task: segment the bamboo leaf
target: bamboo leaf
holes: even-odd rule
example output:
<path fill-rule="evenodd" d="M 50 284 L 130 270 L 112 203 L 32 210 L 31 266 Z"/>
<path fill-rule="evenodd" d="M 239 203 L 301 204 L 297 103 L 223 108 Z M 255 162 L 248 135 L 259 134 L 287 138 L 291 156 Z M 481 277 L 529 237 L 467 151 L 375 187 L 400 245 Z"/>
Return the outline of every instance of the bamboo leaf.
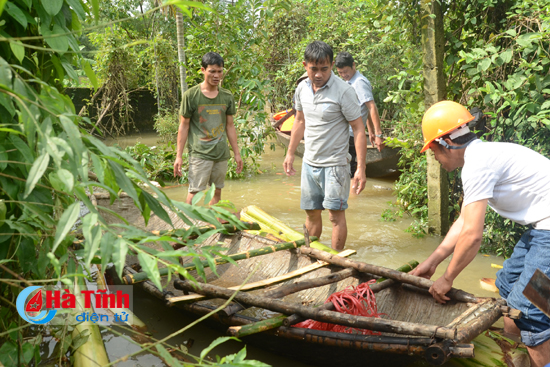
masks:
<path fill-rule="evenodd" d="M 202 361 L 208 354 L 212 350 L 217 346 L 229 340 L 239 340 L 233 337 L 220 337 L 216 339 L 209 345 L 209 346 L 202 350 L 202 351 L 200 355 L 200 363 L 202 363 Z"/>
<path fill-rule="evenodd" d="M 204 266 L 201 260 L 197 257 L 195 257 L 192 261 L 196 268 L 196 270 L 198 274 L 204 281 L 205 282 L 207 282 L 206 275 L 205 276 Z"/>
<path fill-rule="evenodd" d="M 25 48 L 22 42 L 18 41 L 13 41 L 13 39 L 10 43 L 10 47 L 15 57 L 22 63 L 25 55 Z"/>
<path fill-rule="evenodd" d="M 213 273 L 218 277 L 219 277 L 219 274 L 217 273 L 216 262 L 213 257 L 212 254 L 207 251 L 203 251 L 203 256 L 205 257 L 208 264 Z"/>
<path fill-rule="evenodd" d="M 77 220 L 79 216 L 80 212 L 80 207 L 79 203 L 75 202 L 68 207 L 63 213 L 59 221 L 58 222 L 53 246 L 51 252 L 55 252 L 58 246 L 69 232 Z"/>
<path fill-rule="evenodd" d="M 114 264 L 119 278 L 122 278 L 123 269 L 125 264 L 126 256 L 128 250 L 128 246 L 125 240 L 118 238 L 115 243 L 113 247 L 112 255 L 112 259 Z"/>
<path fill-rule="evenodd" d="M 0 17 L 4 9 L 5 5 L 7 1 L 8 0 L 0 0 Z"/>
<path fill-rule="evenodd" d="M 142 190 L 141 194 L 145 199 L 145 201 L 147 204 L 156 215 L 164 221 L 169 224 L 173 227 L 173 224 L 168 214 L 162 206 L 153 196 L 146 192 L 147 191 Z"/>
<path fill-rule="evenodd" d="M 132 182 L 126 175 L 124 170 L 121 165 L 113 161 L 109 160 L 109 164 L 111 167 L 114 173 L 116 181 L 120 188 L 130 196 L 141 211 L 144 211 L 139 201 L 139 198 L 136 190 Z"/>
<path fill-rule="evenodd" d="M 107 264 L 111 261 L 114 245 L 112 244 L 116 243 L 116 237 L 110 232 L 106 232 L 101 239 L 100 247 L 101 263 L 101 268 L 102 270 L 106 269 Z"/>
<path fill-rule="evenodd" d="M 89 265 L 98 248 L 100 239 L 102 239 L 98 235 L 97 230 L 101 228 L 96 226 L 98 222 L 98 214 L 94 213 L 88 213 L 82 220 L 82 232 L 86 241 L 85 252 L 85 256 L 84 258 L 86 265 Z"/>
<path fill-rule="evenodd" d="M 41 0 L 42 5 L 48 14 L 52 16 L 52 17 L 58 14 L 61 9 L 63 4 L 63 0 Z"/>
<path fill-rule="evenodd" d="M 27 179 L 26 186 L 23 198 L 26 198 L 34 188 L 43 175 L 48 166 L 49 161 L 50 157 L 48 153 L 44 153 L 37 158 L 30 170 L 29 175 Z"/>
<path fill-rule="evenodd" d="M 215 192 L 215 186 L 213 183 L 207 192 L 206 192 L 204 200 L 204 204 L 207 205 L 208 205 L 214 196 Z"/>
<path fill-rule="evenodd" d="M 216 13 L 215 10 L 207 5 L 197 1 L 174 0 L 173 0 L 168 0 L 163 3 L 164 6 L 170 5 L 174 5 L 183 10 L 187 7 L 192 7 Z"/>
<path fill-rule="evenodd" d="M 138 257 L 139 261 L 142 268 L 148 276 L 151 281 L 156 285 L 158 289 L 162 291 L 161 279 L 159 273 L 157 261 L 153 257 L 143 252 L 139 252 Z"/>
<path fill-rule="evenodd" d="M 87 61 L 83 60 L 82 62 L 83 68 L 86 74 L 89 79 L 95 90 L 97 90 L 98 86 L 98 81 L 96 76 L 90 65 Z"/>
<path fill-rule="evenodd" d="M 167 351 L 162 345 L 158 344 L 156 348 L 160 355 L 169 366 L 174 367 L 179 367 L 183 365 Z"/>
<path fill-rule="evenodd" d="M 74 186 L 74 178 L 73 174 L 69 171 L 65 169 L 62 168 L 57 170 L 58 177 L 65 186 L 66 191 L 70 192 L 73 190 Z"/>
<path fill-rule="evenodd" d="M 99 19 L 99 0 L 91 0 L 92 2 L 92 6 L 94 18 L 95 23 L 97 24 L 97 22 Z"/>

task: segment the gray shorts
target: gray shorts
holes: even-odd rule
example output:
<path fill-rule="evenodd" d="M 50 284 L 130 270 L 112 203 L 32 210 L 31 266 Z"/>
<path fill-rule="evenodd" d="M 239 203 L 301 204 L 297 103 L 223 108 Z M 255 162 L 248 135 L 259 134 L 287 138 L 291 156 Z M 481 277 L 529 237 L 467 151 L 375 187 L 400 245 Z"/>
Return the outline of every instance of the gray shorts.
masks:
<path fill-rule="evenodd" d="M 214 184 L 217 189 L 220 189 L 224 187 L 224 182 L 228 166 L 228 160 L 216 162 L 193 157 L 189 157 L 189 171 L 188 175 L 189 189 L 190 194 L 205 190 L 208 185 Z"/>
<path fill-rule="evenodd" d="M 306 210 L 320 210 L 324 209 L 335 210 L 346 210 L 348 207 L 347 201 L 349 197 L 350 185 L 350 180 L 349 165 L 326 167 L 313 167 L 302 161 L 301 186 L 301 209 Z"/>

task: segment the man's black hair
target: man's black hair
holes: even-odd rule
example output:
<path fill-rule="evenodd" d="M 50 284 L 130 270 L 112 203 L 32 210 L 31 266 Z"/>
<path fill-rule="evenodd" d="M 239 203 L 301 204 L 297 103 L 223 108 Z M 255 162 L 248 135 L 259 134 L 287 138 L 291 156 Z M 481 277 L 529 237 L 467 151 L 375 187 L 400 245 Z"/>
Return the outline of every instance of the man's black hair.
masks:
<path fill-rule="evenodd" d="M 353 56 L 348 52 L 343 51 L 339 53 L 336 57 L 335 62 L 335 66 L 338 68 L 351 67 L 349 68 L 353 67 L 354 61 Z"/>
<path fill-rule="evenodd" d="M 223 59 L 218 53 L 214 52 L 208 52 L 202 57 L 202 61 L 201 66 L 205 69 L 210 65 L 216 65 L 222 67 L 224 67 L 224 61 Z"/>
<path fill-rule="evenodd" d="M 324 61 L 328 58 L 330 65 L 333 61 L 333 50 L 329 45 L 322 41 L 314 41 L 307 46 L 304 53 L 304 59 L 306 63 L 312 63 L 316 64 Z"/>

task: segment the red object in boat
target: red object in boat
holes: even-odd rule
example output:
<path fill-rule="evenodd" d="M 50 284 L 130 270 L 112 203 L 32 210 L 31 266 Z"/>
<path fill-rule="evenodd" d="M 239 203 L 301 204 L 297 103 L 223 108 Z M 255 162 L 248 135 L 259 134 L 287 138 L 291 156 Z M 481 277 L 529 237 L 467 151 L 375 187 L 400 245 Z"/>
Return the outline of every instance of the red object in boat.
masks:
<path fill-rule="evenodd" d="M 361 284 L 356 287 L 351 286 L 340 292 L 333 293 L 324 303 L 332 302 L 337 312 L 353 315 L 360 316 L 380 318 L 377 308 L 375 296 L 370 288 L 370 284 L 374 284 L 375 279 Z M 309 319 L 293 326 L 304 328 L 345 333 L 359 333 L 365 335 L 379 335 L 381 333 L 365 329 L 354 328 L 347 326 L 333 324 L 321 322 Z"/>

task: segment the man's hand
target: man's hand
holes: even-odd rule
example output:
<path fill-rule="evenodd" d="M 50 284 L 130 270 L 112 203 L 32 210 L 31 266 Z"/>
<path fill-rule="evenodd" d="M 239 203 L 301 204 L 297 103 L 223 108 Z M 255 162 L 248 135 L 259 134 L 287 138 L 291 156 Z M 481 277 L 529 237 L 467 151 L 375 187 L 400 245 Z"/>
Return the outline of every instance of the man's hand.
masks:
<path fill-rule="evenodd" d="M 285 172 L 287 176 L 291 176 L 295 175 L 296 171 L 293 166 L 294 156 L 294 155 L 287 154 L 283 163 L 283 167 Z"/>
<path fill-rule="evenodd" d="M 418 266 L 409 273 L 409 274 L 428 279 L 430 279 L 433 274 L 435 273 L 437 266 L 426 261 L 424 261 Z"/>
<path fill-rule="evenodd" d="M 370 141 L 373 141 L 373 146 L 375 146 L 378 150 L 380 153 L 385 146 L 383 138 L 377 137 L 375 135 L 374 140 L 374 141 L 372 140 Z M 370 138 L 372 139 L 372 137 Z"/>
<path fill-rule="evenodd" d="M 434 282 L 434 284 L 430 287 L 429 291 L 437 302 L 441 304 L 445 304 L 450 298 L 445 295 L 451 290 L 452 286 L 452 281 L 448 281 L 444 275 Z"/>
<path fill-rule="evenodd" d="M 366 183 L 366 176 L 365 169 L 358 166 L 358 167 L 352 180 L 352 187 L 357 195 L 361 193 L 365 187 Z"/>
<path fill-rule="evenodd" d="M 177 157 L 174 164 L 174 177 L 177 177 L 182 176 L 182 170 L 181 172 L 183 161 L 181 157 Z"/>
<path fill-rule="evenodd" d="M 240 154 L 235 154 L 234 157 L 236 164 L 237 164 L 236 173 L 239 174 L 242 172 L 243 168 L 243 161 Z"/>
<path fill-rule="evenodd" d="M 376 138 L 374 132 L 371 132 L 369 129 L 368 133 L 369 141 L 371 142 L 371 146 L 374 147 L 376 147 Z"/>

